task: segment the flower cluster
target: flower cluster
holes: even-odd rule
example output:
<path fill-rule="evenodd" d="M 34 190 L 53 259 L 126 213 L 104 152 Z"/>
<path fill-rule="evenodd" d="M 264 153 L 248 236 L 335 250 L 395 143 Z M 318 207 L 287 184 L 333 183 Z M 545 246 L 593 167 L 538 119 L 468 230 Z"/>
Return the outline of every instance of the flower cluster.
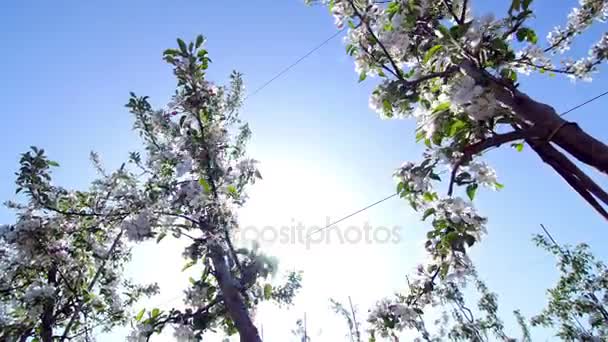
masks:
<path fill-rule="evenodd" d="M 579 0 L 579 7 L 573 8 L 569 15 L 565 27 L 557 27 L 547 35 L 547 39 L 551 47 L 555 49 L 555 51 L 562 53 L 566 52 L 570 47 L 575 37 L 590 27 L 594 21 L 605 22 L 608 18 L 608 1 L 602 0 Z"/>
<path fill-rule="evenodd" d="M 400 331 L 410 328 L 414 328 L 418 324 L 420 324 L 419 312 L 403 303 L 398 301 L 387 299 L 382 299 L 376 303 L 369 313 L 368 320 L 374 331 L 380 332 L 381 337 L 385 338 L 390 336 L 391 330 Z"/>
<path fill-rule="evenodd" d="M 452 112 L 457 113 L 462 112 L 468 114 L 473 120 L 482 121 L 497 115 L 497 103 L 491 92 L 478 85 L 473 78 L 467 75 L 458 75 L 443 92 L 450 101 Z"/>

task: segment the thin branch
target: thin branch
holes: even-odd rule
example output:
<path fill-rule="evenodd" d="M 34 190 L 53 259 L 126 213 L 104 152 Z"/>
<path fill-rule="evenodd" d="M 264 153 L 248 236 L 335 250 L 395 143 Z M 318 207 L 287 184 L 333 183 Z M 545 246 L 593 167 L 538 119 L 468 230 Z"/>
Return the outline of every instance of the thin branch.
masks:
<path fill-rule="evenodd" d="M 199 226 L 200 226 L 201 222 L 188 216 L 183 214 L 172 213 L 168 212 L 160 211 L 155 211 L 154 214 L 159 215 L 176 217 L 185 219 L 186 220 Z"/>
<path fill-rule="evenodd" d="M 106 256 L 102 261 L 93 278 L 87 287 L 87 291 L 90 292 L 93 288 L 100 277 L 108 260 L 113 253 L 117 246 L 124 232 L 124 229 L 121 230 L 114 240 Z M 69 332 L 71 328 L 78 316 L 84 305 L 85 301 L 80 301 L 78 305 L 65 328 L 63 333 L 59 341 L 64 341 L 68 336 Z"/>
<path fill-rule="evenodd" d="M 434 72 L 421 76 L 415 80 L 410 81 L 406 80 L 402 81 L 403 84 L 407 87 L 414 87 L 423 82 L 432 79 L 439 77 L 443 77 L 448 76 L 455 72 L 460 68 L 456 66 L 451 66 L 444 71 L 438 72 Z"/>
<path fill-rule="evenodd" d="M 460 19 L 462 23 L 464 23 L 466 18 L 466 13 L 468 5 L 468 0 L 464 0 L 463 2 L 463 6 L 461 14 L 461 18 Z"/>
<path fill-rule="evenodd" d="M 386 56 L 393 68 L 395 72 L 397 77 L 400 81 L 404 82 L 406 81 L 401 72 L 401 69 L 397 65 L 382 42 L 378 38 L 371 28 L 371 27 L 365 17 L 359 11 L 352 0 L 349 0 L 349 4 L 350 4 L 354 12 L 364 25 L 369 33 L 374 39 L 378 44 Z"/>
<path fill-rule="evenodd" d="M 471 160 L 473 156 L 482 152 L 492 147 L 496 147 L 509 142 L 525 138 L 531 136 L 535 131 L 531 129 L 524 130 L 517 130 L 503 134 L 498 134 L 471 145 L 465 147 L 462 151 L 463 155 L 454 165 L 451 173 L 451 177 L 448 190 L 448 196 L 452 196 L 453 192 L 453 187 L 458 170 L 463 164 Z"/>
<path fill-rule="evenodd" d="M 63 210 L 53 207 L 45 205 L 43 208 L 63 215 L 68 216 L 94 217 L 118 217 L 127 216 L 131 213 L 123 212 L 103 214 L 95 212 L 79 212 L 68 210 Z"/>
<path fill-rule="evenodd" d="M 361 342 L 361 337 L 357 321 L 356 322 L 356 317 L 354 307 L 350 296 L 348 296 L 350 306 L 352 315 L 356 338 L 357 338 L 357 342 Z"/>
<path fill-rule="evenodd" d="M 608 312 L 603 305 L 597 298 L 592 291 L 587 293 L 595 302 L 598 306 L 598 309 L 606 321 L 608 321 Z M 544 225 L 545 224 L 540 224 L 541 228 L 557 249 L 562 256 L 566 255 L 562 248 L 556 241 Z M 580 322 L 576 316 L 576 315 L 572 314 L 573 318 L 584 331 L 587 331 L 584 327 Z"/>
<path fill-rule="evenodd" d="M 453 7 L 449 4 L 448 4 L 447 0 L 442 0 L 443 3 L 448 11 L 452 16 L 455 21 L 460 25 L 464 24 L 463 23 L 463 22 L 458 15 L 454 12 Z"/>

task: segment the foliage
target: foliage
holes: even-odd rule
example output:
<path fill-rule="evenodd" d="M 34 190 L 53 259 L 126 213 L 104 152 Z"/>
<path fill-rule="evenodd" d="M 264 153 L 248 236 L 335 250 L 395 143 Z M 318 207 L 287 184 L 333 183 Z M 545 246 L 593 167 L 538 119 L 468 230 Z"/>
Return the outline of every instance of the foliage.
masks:
<path fill-rule="evenodd" d="M 608 219 L 608 194 L 571 160 L 568 155 L 605 173 L 608 167 L 601 159 L 608 154 L 608 146 L 587 134 L 575 124 L 565 121 L 551 106 L 535 101 L 519 90 L 518 75 L 533 72 L 566 75 L 573 79 L 588 80 L 608 56 L 608 34 L 604 33 L 589 51 L 589 56 L 574 60 L 564 57 L 556 67 L 556 60 L 567 51 L 573 40 L 596 23 L 608 19 L 608 0 L 581 0 L 579 7 L 572 10 L 565 25 L 556 27 L 547 37 L 548 44 L 545 48 L 530 24 L 534 14 L 531 0 L 514 0 L 503 18 L 497 18 L 493 15 L 475 16 L 472 9 L 473 0 L 394 0 L 390 1 L 352 0 L 309 1 L 326 4 L 340 29 L 347 24 L 346 51 L 353 58 L 360 82 L 376 75 L 381 80 L 370 96 L 369 105 L 384 118 L 413 118 L 417 121 L 416 140 L 425 143 L 426 149 L 419 163 L 406 162 L 394 172 L 398 192 L 432 226 L 425 245 L 430 258 L 428 264 L 419 267 L 408 294 L 381 301 L 370 315 L 375 331 L 386 337 L 401 329 L 417 329 L 425 339 L 426 331 L 421 315 L 451 292 L 445 290 L 449 284 L 465 283 L 475 272 L 467 251 L 486 234 L 487 219 L 477 212 L 472 203 L 480 186 L 496 190 L 502 188 L 493 169 L 480 158 L 484 151 L 509 143 L 520 152 L 526 143 L 600 214 Z M 482 310 L 488 313 L 483 320 L 471 322 L 461 321 L 460 325 L 473 323 L 493 329 L 496 337 L 503 338 L 498 328 L 502 323 L 492 313 L 494 299 L 480 287 L 485 299 Z M 435 189 L 442 185 L 448 189 L 445 197 Z M 446 183 L 440 176 L 445 173 L 449 175 Z"/>
<path fill-rule="evenodd" d="M 162 110 L 153 110 L 147 98 L 132 95 L 127 106 L 135 117 L 135 128 L 143 138 L 147 154 L 144 162 L 138 153 L 131 153 L 131 161 L 148 177 L 140 187 L 147 197 L 146 210 L 136 215 L 146 215 L 145 223 L 153 223 L 159 230 L 142 235 L 136 232 L 132 235 L 145 238 L 158 233 L 160 239 L 168 233 L 189 238 L 192 243 L 184 250 L 187 266 L 202 265 L 201 277 L 192 280 L 190 288 L 186 290 L 186 309 L 165 312 L 150 310 L 146 319 L 140 319 L 132 336 L 133 340 L 145 338 L 171 324 L 175 327 L 176 336 L 181 339 L 200 339 L 207 330 L 220 327 L 229 335 L 239 332 L 242 339 L 259 340 L 259 335 L 249 316 L 261 300 L 272 300 L 281 304 L 289 304 L 300 285 L 301 277 L 297 274 L 290 274 L 285 285 L 273 286 L 267 282 L 277 269 L 277 261 L 261 253 L 257 247 L 235 250 L 230 236 L 238 227 L 236 211 L 247 200 L 246 187 L 261 178 L 256 160 L 246 157 L 245 146 L 251 134 L 249 127 L 238 118 L 238 109 L 242 102 L 243 84 L 240 73 L 232 72 L 229 86 L 219 87 L 206 80 L 206 72 L 211 61 L 204 47 L 204 38 L 200 35 L 195 41 L 188 44 L 178 38 L 178 48 L 165 50 L 164 58 L 172 67 L 177 80 L 177 90 L 171 102 Z"/>
<path fill-rule="evenodd" d="M 55 162 L 48 159 L 43 149 L 32 147 L 30 151 L 23 154 L 20 161 L 21 167 L 17 175 L 17 191 L 27 194 L 28 200 L 25 204 L 9 202 L 8 207 L 16 210 L 17 218 L 15 224 L 0 226 L 0 268 L 3 276 L 0 280 L 0 340 L 34 340 L 51 341 L 55 335 L 60 340 L 87 337 L 92 328 L 100 326 L 105 330 L 126 323 L 131 314 L 130 307 L 143 296 L 153 295 L 158 289 L 156 285 L 138 285 L 123 277 L 123 266 L 130 258 L 130 247 L 124 236 L 127 214 L 119 203 L 135 189 L 129 174 L 123 167 L 109 174 L 102 168 L 97 156 L 92 153 L 92 159 L 100 176 L 87 191 L 73 191 L 52 184 L 50 168 L 60 166 Z"/>
<path fill-rule="evenodd" d="M 537 245 L 551 253 L 557 257 L 557 267 L 560 272 L 560 276 L 555 287 L 548 290 L 549 302 L 545 309 L 538 315 L 532 318 L 532 326 L 539 326 L 554 327 L 558 329 L 557 336 L 564 340 L 576 340 L 591 341 L 598 340 L 602 337 L 608 336 L 608 312 L 605 308 L 608 304 L 608 269 L 604 263 L 595 259 L 586 244 L 580 244 L 574 247 L 566 246 L 562 247 L 542 236 L 538 235 L 534 238 Z"/>
<path fill-rule="evenodd" d="M 18 189 L 30 197 L 28 205 L 11 204 L 19 213 L 16 225 L 2 227 L 1 266 L 7 276 L 0 283 L 2 305 L 1 336 L 25 338 L 40 336 L 43 341 L 52 341 L 56 329 L 64 335 L 61 340 L 74 337 L 76 329 L 100 323 L 108 328 L 134 318 L 129 341 L 144 341 L 171 325 L 178 340 L 200 340 L 205 332 L 219 328 L 229 335 L 239 332 L 243 340 L 257 341 L 261 340 L 251 318 L 259 301 L 270 301 L 288 306 L 301 286 L 301 273 L 289 273 L 284 284 L 271 284 L 279 263 L 276 259 L 263 254 L 258 247 L 235 249 L 230 236 L 239 227 L 235 211 L 247 201 L 246 187 L 261 178 L 256 160 L 246 157 L 245 146 L 251 134 L 248 126 L 237 117 L 243 96 L 243 83 L 240 73 L 232 72 L 228 86 L 217 86 L 205 79 L 210 62 L 202 35 L 189 44 L 178 38 L 178 48 L 165 50 L 163 57 L 170 64 L 177 79 L 177 89 L 170 103 L 162 109 L 154 110 L 147 97 L 131 94 L 127 107 L 135 118 L 134 128 L 143 140 L 145 153 L 131 152 L 128 163 L 109 175 L 101 168 L 97 154 L 92 154 L 93 160 L 101 175 L 89 191 L 69 191 L 52 185 L 48 169 L 58 164 L 47 159 L 43 150 L 35 148 L 23 155 L 17 181 Z M 194 267 L 201 270 L 199 276 L 192 278 L 187 289 L 184 309 L 143 309 L 134 315 L 127 310 L 142 296 L 156 293 L 157 287 L 135 285 L 121 278 L 122 266 L 130 257 L 130 244 L 152 239 L 160 243 L 168 234 L 191 241 L 182 254 L 187 262 L 183 269 Z"/>

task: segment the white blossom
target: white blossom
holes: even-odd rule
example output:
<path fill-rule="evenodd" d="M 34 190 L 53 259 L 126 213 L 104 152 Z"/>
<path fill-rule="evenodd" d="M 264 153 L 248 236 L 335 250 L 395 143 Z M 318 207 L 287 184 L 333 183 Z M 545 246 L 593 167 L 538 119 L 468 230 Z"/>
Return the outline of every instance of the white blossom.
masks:
<path fill-rule="evenodd" d="M 150 324 L 146 324 L 138 323 L 134 328 L 127 337 L 126 340 L 129 342 L 147 342 L 148 340 L 148 336 L 152 333 L 153 329 L 153 328 Z"/>
<path fill-rule="evenodd" d="M 54 298 L 56 289 L 54 286 L 46 284 L 33 284 L 25 291 L 24 301 L 30 303 L 34 303 L 48 299 Z"/>
<path fill-rule="evenodd" d="M 180 325 L 174 325 L 174 334 L 173 334 L 176 339 L 177 342 L 190 342 L 195 340 L 195 335 L 193 331 L 189 325 L 178 324 Z"/>
<path fill-rule="evenodd" d="M 493 189 L 497 189 L 497 176 L 495 170 L 488 165 L 484 162 L 475 161 L 468 165 L 468 170 L 472 175 L 476 182 L 480 184 Z"/>
<path fill-rule="evenodd" d="M 144 210 L 138 214 L 134 217 L 130 217 L 123 222 L 123 227 L 125 230 L 127 236 L 130 240 L 137 241 L 141 241 L 147 238 L 151 237 L 152 233 L 151 218 L 151 214 L 148 210 Z"/>
<path fill-rule="evenodd" d="M 428 192 L 430 188 L 430 181 L 428 177 L 412 170 L 415 168 L 415 164 L 409 162 L 405 162 L 400 168 L 395 171 L 394 176 L 397 180 L 405 183 L 410 190 L 415 192 L 422 193 Z"/>
<path fill-rule="evenodd" d="M 184 174 L 188 173 L 192 170 L 193 166 L 193 160 L 189 156 L 185 156 L 187 157 L 181 158 L 176 167 L 176 176 L 179 177 L 183 176 Z"/>

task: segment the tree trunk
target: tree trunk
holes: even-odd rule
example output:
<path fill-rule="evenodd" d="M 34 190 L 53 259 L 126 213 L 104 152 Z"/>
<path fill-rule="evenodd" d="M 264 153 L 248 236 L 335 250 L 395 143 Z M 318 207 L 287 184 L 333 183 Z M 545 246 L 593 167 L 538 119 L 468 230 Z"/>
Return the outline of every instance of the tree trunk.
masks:
<path fill-rule="evenodd" d="M 608 146 L 585 132 L 575 123 L 566 121 L 549 105 L 536 101 L 525 94 L 516 89 L 511 89 L 497 81 L 494 77 L 479 69 L 471 63 L 464 63 L 460 66 L 465 73 L 481 83 L 490 82 L 490 86 L 498 102 L 510 108 L 519 119 L 543 131 L 545 138 L 556 144 L 580 161 L 595 168 L 603 173 L 608 175 Z"/>
<path fill-rule="evenodd" d="M 557 113 L 553 107 L 536 101 L 525 94 L 516 90 L 511 94 L 502 93 L 499 99 L 505 103 L 509 103 L 515 114 L 537 127 L 541 127 L 545 129 L 547 139 L 556 144 L 580 161 L 597 169 L 605 174 L 608 174 L 608 146 L 585 132 L 575 123 L 566 121 Z"/>
<path fill-rule="evenodd" d="M 245 303 L 235 279 L 228 268 L 225 257 L 226 253 L 222 247 L 216 245 L 211 247 L 210 255 L 212 260 L 215 271 L 215 275 L 221 290 L 225 306 L 239 333 L 241 342 L 260 342 L 262 341 L 255 326 L 252 321 Z"/>
<path fill-rule="evenodd" d="M 47 298 L 43 306 L 43 311 L 41 315 L 41 340 L 44 342 L 53 342 L 53 318 L 55 302 L 54 296 L 53 298 Z M 56 285 L 56 275 L 57 271 L 56 266 L 51 266 L 51 268 L 48 272 L 47 277 L 49 285 Z"/>

